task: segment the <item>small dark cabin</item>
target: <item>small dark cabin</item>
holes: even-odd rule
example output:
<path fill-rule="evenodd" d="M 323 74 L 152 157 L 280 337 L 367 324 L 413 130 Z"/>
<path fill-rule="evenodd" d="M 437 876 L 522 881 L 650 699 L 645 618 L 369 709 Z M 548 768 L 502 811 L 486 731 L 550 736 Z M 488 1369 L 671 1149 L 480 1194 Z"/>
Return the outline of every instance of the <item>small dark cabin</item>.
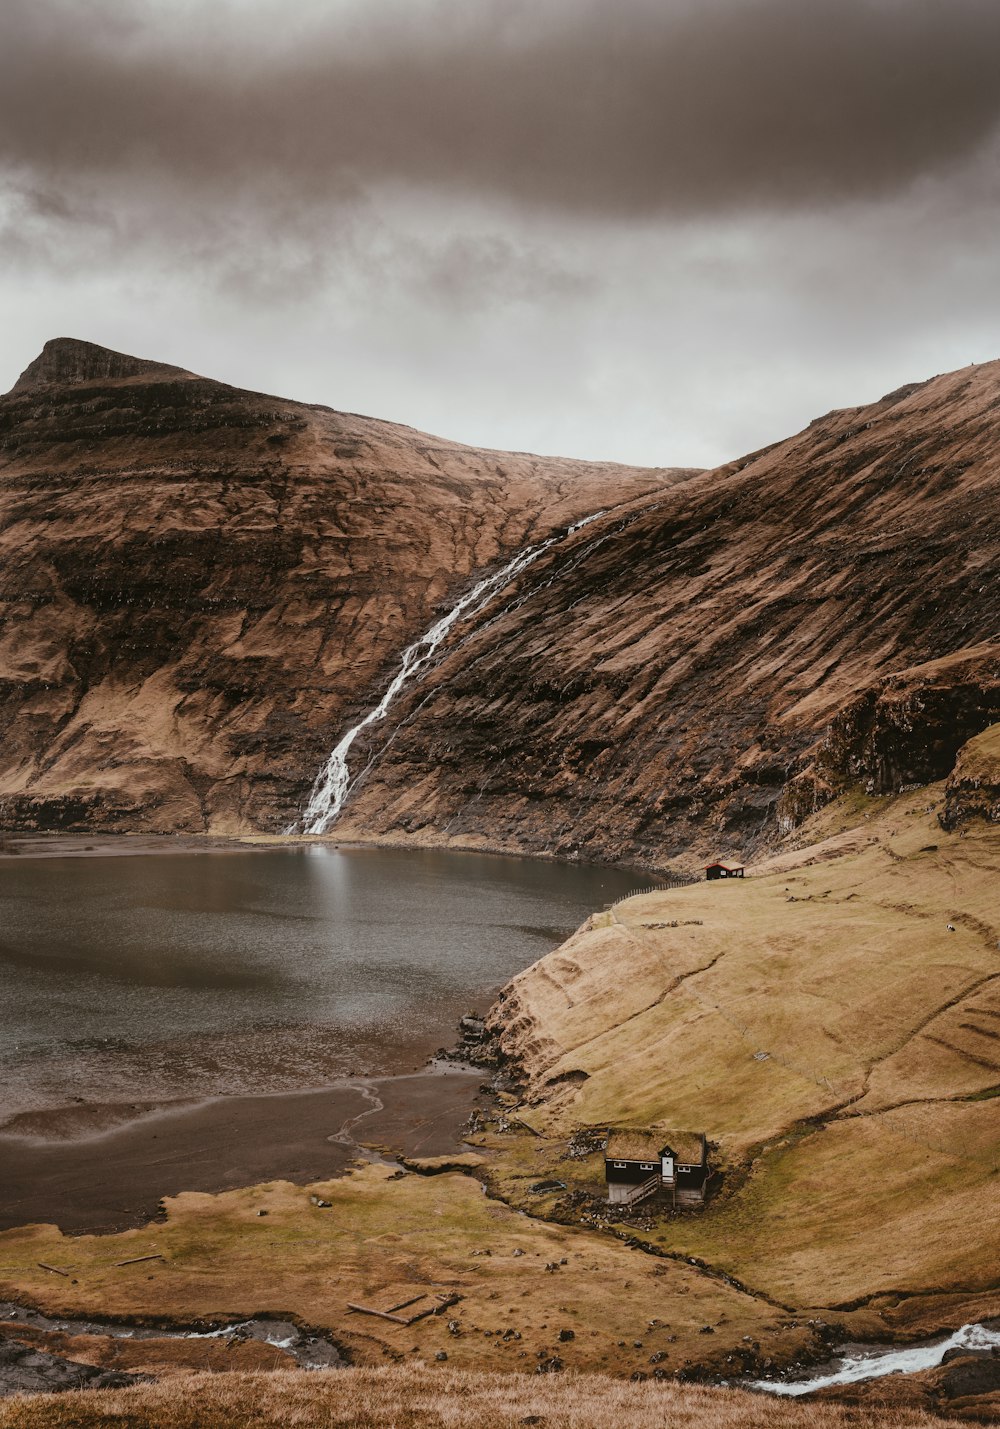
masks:
<path fill-rule="evenodd" d="M 605 1168 L 609 1204 L 633 1205 L 656 1194 L 666 1193 L 674 1206 L 703 1205 L 709 1173 L 706 1139 L 704 1133 L 630 1130 L 609 1133 L 605 1156 Z"/>
<path fill-rule="evenodd" d="M 706 880 L 714 880 L 724 878 L 744 878 L 744 867 L 740 865 L 731 865 L 721 862 L 715 862 L 705 867 Z"/>

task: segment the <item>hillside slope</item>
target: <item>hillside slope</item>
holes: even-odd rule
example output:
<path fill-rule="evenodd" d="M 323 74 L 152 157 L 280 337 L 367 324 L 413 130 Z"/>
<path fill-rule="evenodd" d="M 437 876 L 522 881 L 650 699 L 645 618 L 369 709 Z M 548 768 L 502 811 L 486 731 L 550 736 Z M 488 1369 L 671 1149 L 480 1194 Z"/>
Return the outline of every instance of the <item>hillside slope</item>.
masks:
<path fill-rule="evenodd" d="M 583 1166 L 567 1175 L 564 1144 L 578 1128 L 614 1125 L 688 1127 L 707 1132 L 724 1177 L 706 1214 L 663 1221 L 650 1238 L 671 1252 L 700 1258 L 802 1314 L 863 1308 L 884 1329 L 947 1324 L 1000 1311 L 1000 1231 L 993 1211 L 1000 1168 L 1000 826 L 972 817 L 960 832 L 942 833 L 938 820 L 946 793 L 940 784 L 891 798 L 845 797 L 807 821 L 804 846 L 759 863 L 749 878 L 640 895 L 593 917 L 570 941 L 512 981 L 490 1018 L 504 1052 L 522 1070 L 524 1103 L 515 1114 L 541 1135 L 525 1143 L 536 1174 L 588 1179 Z"/>
<path fill-rule="evenodd" d="M 513 849 L 660 863 L 695 849 L 748 854 L 796 823 L 851 779 L 880 792 L 946 776 L 960 743 L 1000 716 L 1000 362 L 904 388 L 867 407 L 829 413 L 788 441 L 714 472 L 699 474 L 624 513 L 607 516 L 552 552 L 526 576 L 518 600 L 490 612 L 398 711 L 401 727 L 354 793 L 338 830 L 342 837 L 379 835 L 405 841 L 490 842 Z M 383 731 L 356 757 L 359 770 L 387 739 Z"/>
<path fill-rule="evenodd" d="M 673 473 L 470 449 L 385 422 L 243 391 L 180 370 L 69 339 L 51 341 L 0 403 L 0 824 L 10 827 L 234 831 L 280 828 L 293 818 L 345 720 L 367 704 L 400 650 L 476 572 L 593 511 L 664 486 Z"/>
<path fill-rule="evenodd" d="M 323 1425 L 325 1429 L 368 1429 L 376 1423 L 398 1429 L 516 1429 L 525 1424 L 543 1424 L 548 1429 L 597 1429 L 634 1422 L 668 1423 L 675 1429 L 744 1429 L 761 1422 L 759 1401 L 743 1393 L 691 1385 L 631 1384 L 603 1377 L 519 1376 L 463 1372 L 420 1365 L 326 1372 L 295 1372 L 268 1376 L 206 1375 L 123 1391 L 98 1391 L 71 1397 L 31 1396 L 0 1405 L 0 1425 L 5 1429 L 100 1429 L 117 1420 L 158 1429 L 227 1429 L 236 1422 L 244 1429 L 283 1429 L 287 1424 Z M 962 1421 L 935 1417 L 907 1407 L 860 1413 L 832 1405 L 775 1402 L 767 1404 L 767 1423 L 778 1429 L 935 1429 Z"/>

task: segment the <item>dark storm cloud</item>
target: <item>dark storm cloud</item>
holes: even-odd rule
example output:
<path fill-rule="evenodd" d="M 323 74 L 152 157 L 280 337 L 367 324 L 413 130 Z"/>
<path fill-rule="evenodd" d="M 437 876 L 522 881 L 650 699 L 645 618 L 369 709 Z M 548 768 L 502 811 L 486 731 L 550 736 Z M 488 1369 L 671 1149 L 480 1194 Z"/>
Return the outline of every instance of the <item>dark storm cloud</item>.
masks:
<path fill-rule="evenodd" d="M 890 196 L 919 180 L 955 168 L 980 152 L 1000 121 L 1000 6 L 993 0 L 608 0 L 488 0 L 329 9 L 307 20 L 272 5 L 189 8 L 80 0 L 4 0 L 0 40 L 0 161 L 53 225 L 70 220 L 73 202 L 114 208 L 122 195 L 156 191 L 160 217 L 240 200 L 294 230 L 319 210 L 357 205 L 363 195 L 388 184 L 560 214 L 627 219 L 657 215 L 684 218 L 762 207 L 780 209 Z"/>

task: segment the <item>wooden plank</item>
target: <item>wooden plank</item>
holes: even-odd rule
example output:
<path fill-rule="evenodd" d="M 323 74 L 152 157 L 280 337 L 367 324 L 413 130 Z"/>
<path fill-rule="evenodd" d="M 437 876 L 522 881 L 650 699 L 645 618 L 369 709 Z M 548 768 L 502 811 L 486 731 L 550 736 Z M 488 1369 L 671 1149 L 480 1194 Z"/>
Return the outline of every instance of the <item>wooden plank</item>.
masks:
<path fill-rule="evenodd" d="M 389 1311 L 383 1311 L 376 1308 L 348 1302 L 348 1310 L 385 1319 L 403 1326 L 408 1325 L 412 1321 Z"/>
<path fill-rule="evenodd" d="M 444 1310 L 460 1302 L 462 1295 L 455 1294 L 441 1298 L 440 1303 L 418 1313 L 405 1322 L 408 1325 L 412 1325 L 429 1316 L 441 1314 Z"/>
<path fill-rule="evenodd" d="M 36 1262 L 39 1267 L 49 1272 L 56 1274 L 65 1278 L 70 1278 L 69 1272 L 44 1262 Z"/>
<path fill-rule="evenodd" d="M 427 1298 L 427 1293 L 425 1292 L 388 1307 L 387 1313 L 395 1313 L 412 1305 L 423 1299 Z"/>
<path fill-rule="evenodd" d="M 116 1268 L 154 1260 L 162 1260 L 164 1256 L 160 1253 L 154 1253 L 128 1259 L 115 1263 Z"/>

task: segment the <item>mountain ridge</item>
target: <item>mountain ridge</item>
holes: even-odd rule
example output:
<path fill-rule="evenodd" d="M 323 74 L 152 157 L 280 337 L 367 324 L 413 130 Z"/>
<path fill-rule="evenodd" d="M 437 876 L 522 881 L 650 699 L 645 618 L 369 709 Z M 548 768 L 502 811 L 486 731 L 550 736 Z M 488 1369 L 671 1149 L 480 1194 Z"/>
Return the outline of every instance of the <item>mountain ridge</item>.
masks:
<path fill-rule="evenodd" d="M 10 827 L 152 832 L 278 830 L 294 818 L 339 729 L 392 668 L 396 655 L 474 575 L 588 514 L 664 486 L 676 473 L 479 450 L 372 418 L 256 393 L 70 338 L 49 343 L 0 403 L 0 714 L 7 736 L 0 751 L 0 822 Z"/>
<path fill-rule="evenodd" d="M 29 391 L 41 386 L 73 384 L 104 380 L 126 380 L 130 378 L 163 375 L 193 378 L 194 374 L 182 368 L 152 360 L 138 358 L 80 339 L 61 337 L 47 341 L 39 355 L 22 372 L 8 394 Z"/>
<path fill-rule="evenodd" d="M 775 841 L 852 780 L 882 792 L 947 776 L 962 742 L 1000 717 L 1000 425 L 1000 362 L 901 387 L 873 405 L 829 412 L 789 439 L 671 487 L 618 531 L 611 515 L 591 528 L 592 554 L 583 562 L 557 550 L 537 573 L 538 593 L 511 613 L 491 617 L 425 679 L 417 700 L 401 705 L 394 741 L 357 786 L 339 827 L 341 837 L 377 837 L 399 843 L 472 842 L 487 828 L 492 843 L 514 851 L 658 864 L 710 852 L 746 857 Z M 358 748 L 358 766 L 365 769 L 377 747 Z"/>

